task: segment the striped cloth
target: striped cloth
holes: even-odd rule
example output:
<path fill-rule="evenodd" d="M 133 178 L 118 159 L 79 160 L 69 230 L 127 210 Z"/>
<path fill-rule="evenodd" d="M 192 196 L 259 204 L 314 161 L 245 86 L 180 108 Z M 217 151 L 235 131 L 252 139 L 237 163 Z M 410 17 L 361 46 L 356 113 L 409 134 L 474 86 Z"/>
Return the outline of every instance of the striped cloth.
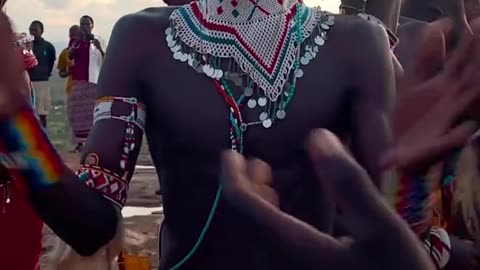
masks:
<path fill-rule="evenodd" d="M 67 110 L 68 116 L 74 135 L 76 143 L 84 143 L 88 136 L 93 125 L 93 113 L 95 105 L 96 94 L 96 90 L 97 84 L 89 83 L 85 81 L 74 81 L 72 89 L 72 93 L 68 96 L 67 103 Z"/>

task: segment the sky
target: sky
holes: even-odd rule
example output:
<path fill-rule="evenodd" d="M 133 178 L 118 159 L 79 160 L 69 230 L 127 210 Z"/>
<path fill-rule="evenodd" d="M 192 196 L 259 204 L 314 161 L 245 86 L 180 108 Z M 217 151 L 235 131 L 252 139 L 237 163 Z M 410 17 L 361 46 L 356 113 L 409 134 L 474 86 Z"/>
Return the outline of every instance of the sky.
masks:
<path fill-rule="evenodd" d="M 94 33 L 108 41 L 113 25 L 123 15 L 141 10 L 148 7 L 159 6 L 166 5 L 160 0 L 9 0 L 7 3 L 7 14 L 12 18 L 16 32 L 28 32 L 28 27 L 31 21 L 36 20 L 43 21 L 45 28 L 44 38 L 55 44 L 62 44 L 67 42 L 68 36 L 68 28 L 74 24 L 78 24 L 79 18 L 83 15 L 87 14 L 94 18 L 95 24 Z M 323 10 L 338 11 L 339 0 L 304 0 L 307 5 L 312 6 L 321 6 Z"/>

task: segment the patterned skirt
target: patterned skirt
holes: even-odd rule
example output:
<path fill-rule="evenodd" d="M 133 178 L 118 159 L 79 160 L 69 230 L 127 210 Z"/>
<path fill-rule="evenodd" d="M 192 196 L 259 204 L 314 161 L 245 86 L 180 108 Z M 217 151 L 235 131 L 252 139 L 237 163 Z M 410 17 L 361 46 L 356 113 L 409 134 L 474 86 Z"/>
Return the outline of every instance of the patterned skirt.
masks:
<path fill-rule="evenodd" d="M 71 94 L 68 96 L 67 103 L 67 109 L 69 121 L 73 131 L 76 143 L 84 143 L 86 140 L 89 134 L 93 124 L 93 115 L 95 103 L 96 95 L 96 84 L 89 83 L 85 81 L 74 81 Z"/>

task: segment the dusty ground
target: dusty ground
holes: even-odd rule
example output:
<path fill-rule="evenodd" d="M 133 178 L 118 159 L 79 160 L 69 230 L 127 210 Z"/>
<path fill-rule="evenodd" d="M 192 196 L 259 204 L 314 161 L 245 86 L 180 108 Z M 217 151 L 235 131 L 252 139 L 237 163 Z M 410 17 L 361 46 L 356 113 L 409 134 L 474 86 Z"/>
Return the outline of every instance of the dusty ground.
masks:
<path fill-rule="evenodd" d="M 146 207 L 148 208 L 161 206 L 161 196 L 154 195 L 159 186 L 156 173 L 154 169 L 142 168 L 136 170 L 129 191 L 129 197 L 127 201 L 127 205 L 129 216 L 133 211 L 133 216 L 124 219 L 126 227 L 126 250 L 132 253 L 149 256 L 153 268 L 158 265 L 158 257 L 157 230 L 163 219 L 163 212 L 159 211 L 145 215 L 142 210 L 149 210 L 135 207 Z M 65 161 L 72 169 L 77 169 L 79 162 L 79 158 L 77 154 L 67 153 L 62 154 Z M 142 152 L 139 158 L 138 165 L 151 165 L 148 150 L 142 148 Z"/>

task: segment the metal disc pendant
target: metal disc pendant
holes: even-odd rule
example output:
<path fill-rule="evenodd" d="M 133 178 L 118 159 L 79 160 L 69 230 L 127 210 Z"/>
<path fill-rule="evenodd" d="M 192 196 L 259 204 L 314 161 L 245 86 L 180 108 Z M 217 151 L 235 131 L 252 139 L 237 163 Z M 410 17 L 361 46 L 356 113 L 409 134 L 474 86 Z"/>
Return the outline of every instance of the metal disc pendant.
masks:
<path fill-rule="evenodd" d="M 286 116 L 286 111 L 282 110 L 278 110 L 276 113 L 276 117 L 279 119 L 284 119 Z"/>
<path fill-rule="evenodd" d="M 253 95 L 253 89 L 249 87 L 247 87 L 246 89 L 245 87 L 244 94 L 245 96 L 249 97 Z"/>
<path fill-rule="evenodd" d="M 187 54 L 181 53 L 180 56 L 179 60 L 182 62 L 186 62 L 188 59 L 188 58 Z"/>
<path fill-rule="evenodd" d="M 173 54 L 173 58 L 176 60 L 180 60 L 181 54 L 182 53 L 178 51 Z"/>
<path fill-rule="evenodd" d="M 222 78 L 224 74 L 222 70 L 221 69 L 217 69 L 216 71 L 215 69 L 215 78 L 218 79 Z"/>
<path fill-rule="evenodd" d="M 271 127 L 273 123 L 271 119 L 267 119 L 268 120 L 264 120 L 262 123 L 263 127 L 265 128 L 269 128 Z"/>
<path fill-rule="evenodd" d="M 261 121 L 263 121 L 267 120 L 268 116 L 268 113 L 266 112 L 262 112 L 259 117 L 260 122 Z"/>
<path fill-rule="evenodd" d="M 257 103 L 255 99 L 250 99 L 247 104 L 249 108 L 253 109 L 254 108 L 256 107 Z"/>
<path fill-rule="evenodd" d="M 325 44 L 325 40 L 321 37 L 320 36 L 316 36 L 314 40 L 317 45 L 322 46 Z"/>
<path fill-rule="evenodd" d="M 300 60 L 301 64 L 304 65 L 308 65 L 309 63 L 309 59 L 308 58 L 304 56 L 305 57 L 301 57 Z"/>
<path fill-rule="evenodd" d="M 181 50 L 181 46 L 177 44 L 178 45 L 176 45 L 170 49 L 174 52 L 176 52 Z"/>
<path fill-rule="evenodd" d="M 262 97 L 258 99 L 258 105 L 262 107 L 264 107 L 267 103 L 267 99 L 264 97 Z"/>
<path fill-rule="evenodd" d="M 204 65 L 202 71 L 203 69 L 203 71 L 208 77 L 212 78 L 214 76 L 215 70 L 209 65 Z"/>
<path fill-rule="evenodd" d="M 242 86 L 242 78 L 237 76 L 237 78 L 236 76 L 233 80 L 232 78 L 233 83 L 237 86 Z"/>
<path fill-rule="evenodd" d="M 243 133 L 244 132 L 247 130 L 248 126 L 247 124 L 243 123 L 240 125 L 240 129 Z"/>
<path fill-rule="evenodd" d="M 299 78 L 303 77 L 303 70 L 299 69 L 296 71 L 295 70 L 295 75 L 298 79 Z"/>

